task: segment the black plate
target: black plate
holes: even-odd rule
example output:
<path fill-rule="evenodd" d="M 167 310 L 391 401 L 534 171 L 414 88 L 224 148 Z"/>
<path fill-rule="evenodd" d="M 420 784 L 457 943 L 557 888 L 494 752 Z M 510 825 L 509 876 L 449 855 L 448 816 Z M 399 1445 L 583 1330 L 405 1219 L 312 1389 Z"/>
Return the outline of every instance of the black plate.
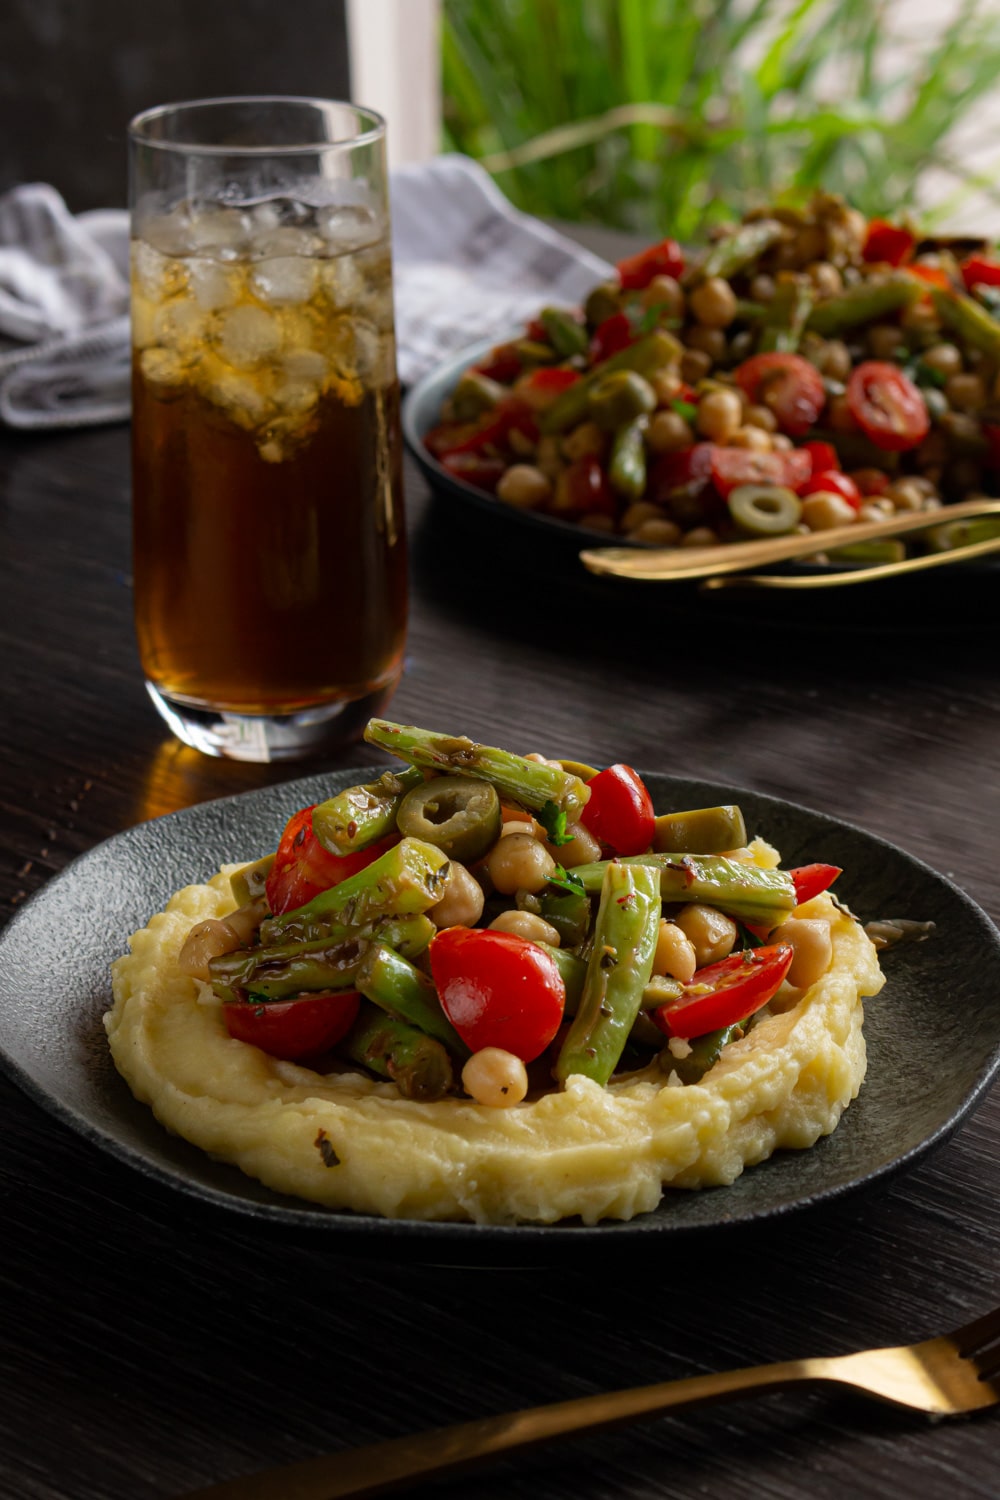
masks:
<path fill-rule="evenodd" d="M 883 994 L 867 1003 L 868 1078 L 834 1134 L 807 1151 L 782 1153 L 745 1173 L 732 1187 L 695 1193 L 670 1191 L 656 1211 L 623 1224 L 502 1227 L 393 1221 L 323 1209 L 275 1193 L 168 1133 L 133 1098 L 111 1063 L 100 1018 L 111 1003 L 109 964 L 127 948 L 127 940 L 180 886 L 210 877 L 222 863 L 250 859 L 275 846 L 290 811 L 373 774 L 349 770 L 210 802 L 128 829 L 79 858 L 24 906 L 0 937 L 0 1060 L 11 1077 L 57 1118 L 132 1167 L 197 1198 L 251 1217 L 263 1226 L 317 1232 L 337 1251 L 404 1255 L 472 1265 L 532 1263 L 550 1257 L 586 1260 L 609 1249 L 749 1224 L 830 1200 L 909 1165 L 946 1138 L 981 1097 L 1000 1067 L 1000 937 L 984 912 L 950 882 L 896 847 L 832 818 L 774 798 L 721 785 L 652 774 L 646 778 L 658 808 L 740 802 L 752 828 L 778 844 L 787 866 L 819 859 L 845 868 L 837 889 L 861 919 L 895 916 L 934 920 L 938 927 L 929 942 L 895 948 L 884 957 L 888 981 Z"/>

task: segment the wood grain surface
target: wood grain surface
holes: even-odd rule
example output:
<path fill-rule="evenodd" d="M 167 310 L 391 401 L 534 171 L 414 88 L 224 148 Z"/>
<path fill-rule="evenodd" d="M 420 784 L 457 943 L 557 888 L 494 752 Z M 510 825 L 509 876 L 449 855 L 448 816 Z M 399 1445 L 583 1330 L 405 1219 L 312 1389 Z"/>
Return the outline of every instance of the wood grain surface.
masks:
<path fill-rule="evenodd" d="M 156 1500 L 267 1464 L 552 1399 L 747 1363 L 917 1339 L 959 1324 L 1000 1300 L 1000 1096 L 996 1090 L 947 1144 L 890 1184 L 771 1224 L 578 1271 L 431 1267 L 337 1255 L 328 1244 L 261 1229 L 147 1181 L 71 1133 L 0 1078 L 2 1245 L 0 1263 L 0 1495 L 3 1500 Z M 996 574 L 785 601 L 601 584 L 515 522 L 488 523 L 431 500 L 414 470 L 407 472 L 414 594 L 407 670 L 391 716 L 519 748 L 724 780 L 800 801 L 881 834 L 953 878 L 995 918 L 1000 914 Z M 193 803 L 323 768 L 246 766 L 205 759 L 170 740 L 144 694 L 132 635 L 126 427 L 38 438 L 0 437 L 0 630 L 3 662 L 0 898 L 6 915 L 77 855 L 123 827 Z M 726 1496 L 728 1500 L 838 1500 L 845 1496 L 995 1497 L 1000 1489 L 997 1413 L 943 1425 L 826 1393 L 792 1392 L 684 1415 L 527 1456 L 448 1486 L 448 1494 L 545 1500 Z M 354 747 L 329 766 L 370 763 L 371 752 Z"/>

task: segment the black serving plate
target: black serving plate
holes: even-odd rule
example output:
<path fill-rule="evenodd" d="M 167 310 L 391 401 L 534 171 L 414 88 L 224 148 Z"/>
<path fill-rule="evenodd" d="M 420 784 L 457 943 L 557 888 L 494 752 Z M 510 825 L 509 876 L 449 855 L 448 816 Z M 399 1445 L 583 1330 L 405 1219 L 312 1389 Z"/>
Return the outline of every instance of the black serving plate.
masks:
<path fill-rule="evenodd" d="M 929 941 L 892 949 L 883 958 L 888 981 L 881 995 L 866 1002 L 867 1080 L 835 1132 L 804 1152 L 784 1152 L 745 1173 L 732 1187 L 692 1192 L 669 1190 L 657 1210 L 626 1223 L 495 1226 L 391 1220 L 329 1210 L 277 1194 L 165 1131 L 132 1096 L 112 1065 L 101 1020 L 112 1001 L 109 965 L 127 949 L 128 940 L 182 885 L 208 879 L 222 863 L 252 859 L 275 845 L 291 811 L 374 774 L 370 770 L 337 772 L 210 802 L 129 829 L 84 854 L 27 903 L 0 936 L 0 1065 L 30 1096 L 60 1120 L 130 1167 L 201 1201 L 246 1217 L 260 1228 L 319 1235 L 331 1250 L 474 1266 L 596 1262 L 613 1247 L 630 1251 L 779 1218 L 883 1181 L 942 1143 L 979 1101 L 1000 1067 L 1000 936 L 982 910 L 952 883 L 893 845 L 833 818 L 753 791 L 657 774 L 645 776 L 658 809 L 740 802 L 751 829 L 778 845 L 787 866 L 817 860 L 844 867 L 837 890 L 862 920 L 903 916 L 937 923 Z"/>

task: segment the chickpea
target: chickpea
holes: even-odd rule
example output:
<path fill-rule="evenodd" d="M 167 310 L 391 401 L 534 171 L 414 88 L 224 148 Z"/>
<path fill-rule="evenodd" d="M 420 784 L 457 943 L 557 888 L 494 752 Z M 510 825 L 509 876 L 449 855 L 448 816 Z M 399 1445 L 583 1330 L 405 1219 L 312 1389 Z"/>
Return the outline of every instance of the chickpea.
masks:
<path fill-rule="evenodd" d="M 810 278 L 818 293 L 822 297 L 830 297 L 838 295 L 843 289 L 843 279 L 839 270 L 828 261 L 818 260 L 809 265 L 807 269 Z"/>
<path fill-rule="evenodd" d="M 508 436 L 509 445 L 519 458 L 532 458 L 536 451 L 537 444 L 528 434 L 514 427 L 510 432 Z"/>
<path fill-rule="evenodd" d="M 583 824 L 578 822 L 569 826 L 566 831 L 570 842 L 556 847 L 546 846 L 555 859 L 567 870 L 583 864 L 592 863 L 599 860 L 602 852 L 600 842 L 594 834 Z"/>
<path fill-rule="evenodd" d="M 947 379 L 961 372 L 963 367 L 962 355 L 955 345 L 948 343 L 938 343 L 927 349 L 921 356 L 921 363 Z"/>
<path fill-rule="evenodd" d="M 826 423 L 833 431 L 844 433 L 855 431 L 857 424 L 844 395 L 838 395 L 831 398 L 828 404 Z"/>
<path fill-rule="evenodd" d="M 516 508 L 530 510 L 538 508 L 552 495 L 552 480 L 538 467 L 527 464 L 515 464 L 506 470 L 499 480 L 496 492 L 499 499 Z"/>
<path fill-rule="evenodd" d="M 765 273 L 759 273 L 753 277 L 750 286 L 750 299 L 756 302 L 767 303 L 773 300 L 776 288 L 774 278 Z"/>
<path fill-rule="evenodd" d="M 875 360 L 890 360 L 898 357 L 903 341 L 899 328 L 895 325 L 877 324 L 868 330 L 866 340 L 869 353 Z"/>
<path fill-rule="evenodd" d="M 819 372 L 832 380 L 844 382 L 849 378 L 852 370 L 852 359 L 847 344 L 838 339 L 830 339 L 825 342 L 815 355 L 814 362 Z"/>
<path fill-rule="evenodd" d="M 720 329 L 728 327 L 734 319 L 737 311 L 737 299 L 728 281 L 720 277 L 709 277 L 689 294 L 689 304 L 692 312 L 699 323 L 706 327 Z"/>
<path fill-rule="evenodd" d="M 771 434 L 759 427 L 751 425 L 746 425 L 739 428 L 728 437 L 727 445 L 756 452 L 771 452 L 773 446 Z"/>
<path fill-rule="evenodd" d="M 507 1108 L 519 1103 L 526 1097 L 528 1090 L 528 1078 L 524 1063 L 516 1055 L 499 1048 L 487 1047 L 473 1054 L 464 1065 L 461 1077 L 465 1092 L 478 1103 L 491 1108 Z"/>
<path fill-rule="evenodd" d="M 801 511 L 801 518 L 812 532 L 819 531 L 850 524 L 856 520 L 857 514 L 852 505 L 842 496 L 831 491 L 820 491 L 806 497 L 802 502 Z"/>
<path fill-rule="evenodd" d="M 818 981 L 828 968 L 832 959 L 832 942 L 829 922 L 820 918 L 790 918 L 768 937 L 769 943 L 790 945 L 793 949 L 792 963 L 787 975 L 787 982 L 796 988 L 805 989 Z"/>
<path fill-rule="evenodd" d="M 986 389 L 983 379 L 978 374 L 966 373 L 956 373 L 947 379 L 943 390 L 950 407 L 962 411 L 976 411 L 986 403 Z"/>
<path fill-rule="evenodd" d="M 560 935 L 557 929 L 540 916 L 529 911 L 509 910 L 500 913 L 490 924 L 490 930 L 510 933 L 523 938 L 528 941 L 547 944 L 554 947 L 560 947 Z"/>
<path fill-rule="evenodd" d="M 794 445 L 791 439 L 784 433 L 776 432 L 771 437 L 771 449 L 775 452 L 782 452 L 791 451 Z"/>
<path fill-rule="evenodd" d="M 453 926 L 474 926 L 482 915 L 485 897 L 482 888 L 466 867 L 462 863 L 452 860 L 450 864 L 450 873 L 444 896 L 428 910 L 428 916 L 438 929 Z"/>
<path fill-rule="evenodd" d="M 654 277 L 642 293 L 640 300 L 644 307 L 662 307 L 666 309 L 668 316 L 680 319 L 685 313 L 685 294 L 679 282 L 671 276 L 659 275 Z"/>
<path fill-rule="evenodd" d="M 743 416 L 744 425 L 756 427 L 768 433 L 773 433 L 777 431 L 777 420 L 773 410 L 763 405 L 750 403 L 746 405 Z"/>
<path fill-rule="evenodd" d="M 606 436 L 595 422 L 589 420 L 579 424 L 563 437 L 561 444 L 562 455 L 571 462 L 581 458 L 593 456 L 600 457 L 604 452 L 607 442 Z"/>
<path fill-rule="evenodd" d="M 696 424 L 699 433 L 710 440 L 724 443 L 740 428 L 742 420 L 742 404 L 737 391 L 721 388 L 708 391 L 701 399 L 698 405 Z"/>
<path fill-rule="evenodd" d="M 534 822 L 525 816 L 525 820 L 513 820 L 503 823 L 499 834 L 499 838 L 508 837 L 517 834 L 524 834 L 533 838 L 537 838 L 537 831 Z"/>
<path fill-rule="evenodd" d="M 520 890 L 536 892 L 544 887 L 555 870 L 555 862 L 542 843 L 529 835 L 520 832 L 500 838 L 485 858 L 484 865 L 495 889 L 502 894 L 511 895 Z"/>
<path fill-rule="evenodd" d="M 909 478 L 902 478 L 889 485 L 885 493 L 885 498 L 891 501 L 894 511 L 919 511 L 923 509 L 926 493 Z"/>
<path fill-rule="evenodd" d="M 234 952 L 242 946 L 241 940 L 227 921 L 216 919 L 206 919 L 191 928 L 181 948 L 178 959 L 178 966 L 183 974 L 208 982 L 210 976 L 209 963 L 210 959 Z"/>
<path fill-rule="evenodd" d="M 622 514 L 620 523 L 623 532 L 630 532 L 647 520 L 662 518 L 662 512 L 660 508 L 651 502 L 639 500 L 631 503 Z"/>
<path fill-rule="evenodd" d="M 940 337 L 941 329 L 940 319 L 932 303 L 920 299 L 904 308 L 900 318 L 901 326 L 921 339 L 933 341 Z"/>
<path fill-rule="evenodd" d="M 680 365 L 680 372 L 681 380 L 690 385 L 696 385 L 707 376 L 712 367 L 712 357 L 699 349 L 687 348 L 682 355 Z"/>
<path fill-rule="evenodd" d="M 691 446 L 695 441 L 691 426 L 679 412 L 661 409 L 653 413 L 649 420 L 645 435 L 646 446 L 654 453 L 658 454 L 675 451 Z"/>
<path fill-rule="evenodd" d="M 702 351 L 711 357 L 714 365 L 724 360 L 727 352 L 727 342 L 725 333 L 721 329 L 698 325 L 686 331 L 684 338 L 688 348 Z"/>
<path fill-rule="evenodd" d="M 697 967 L 695 950 L 691 941 L 678 925 L 665 919 L 661 919 L 653 962 L 652 973 L 658 975 L 668 975 L 684 983 L 689 982 Z"/>
<path fill-rule="evenodd" d="M 677 544 L 681 536 L 681 531 L 677 523 L 664 517 L 654 517 L 644 521 L 628 534 L 631 540 L 659 547 L 670 547 Z"/>
<path fill-rule="evenodd" d="M 678 396 L 683 382 L 678 371 L 674 369 L 662 369 L 651 373 L 646 377 L 656 393 L 658 404 L 662 406 L 667 405 Z"/>
<path fill-rule="evenodd" d="M 728 956 L 735 946 L 737 935 L 737 925 L 728 916 L 714 908 L 700 903 L 692 903 L 683 907 L 673 921 L 694 948 L 697 969 L 716 962 Z"/>
<path fill-rule="evenodd" d="M 685 532 L 680 541 L 680 545 L 686 547 L 715 546 L 719 540 L 717 533 L 711 528 L 706 526 L 697 526 Z"/>
<path fill-rule="evenodd" d="M 873 497 L 864 501 L 858 511 L 858 521 L 878 521 L 890 518 L 895 514 L 895 508 L 890 500 L 885 497 Z"/>
<path fill-rule="evenodd" d="M 563 469 L 560 441 L 558 437 L 553 434 L 546 434 L 539 439 L 536 451 L 536 465 L 540 471 L 552 481 Z"/>

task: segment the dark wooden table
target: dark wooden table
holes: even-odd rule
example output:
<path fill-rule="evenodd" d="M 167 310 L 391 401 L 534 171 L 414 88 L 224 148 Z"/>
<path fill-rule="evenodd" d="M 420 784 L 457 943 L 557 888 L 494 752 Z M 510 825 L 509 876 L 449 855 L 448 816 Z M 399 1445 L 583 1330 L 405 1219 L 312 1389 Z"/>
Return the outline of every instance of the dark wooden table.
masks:
<path fill-rule="evenodd" d="M 1000 1097 L 996 1089 L 946 1145 L 892 1182 L 762 1227 L 587 1270 L 452 1268 L 346 1258 L 323 1244 L 261 1235 L 249 1222 L 159 1187 L 75 1136 L 0 1077 L 2 1232 L 0 1335 L 0 1495 L 5 1500 L 150 1500 L 286 1459 L 552 1399 L 734 1365 L 927 1337 L 986 1310 L 1000 1299 Z M 520 532 L 509 537 L 439 509 L 409 472 L 414 591 L 407 673 L 391 710 L 396 717 L 519 747 L 713 778 L 782 795 L 857 822 L 951 875 L 995 918 L 1000 912 L 997 637 L 990 585 L 746 602 L 600 586 Z M 0 895 L 5 915 L 76 856 L 117 830 L 181 807 L 320 769 L 252 767 L 205 759 L 171 741 L 144 695 L 132 637 L 126 428 L 36 438 L 0 437 L 0 605 L 4 663 Z M 1000 1489 L 998 1414 L 943 1425 L 832 1394 L 798 1391 L 676 1417 L 528 1456 L 453 1486 L 451 1494 L 589 1500 L 687 1497 L 996 1496 Z M 365 763 L 357 748 L 330 765 Z"/>

